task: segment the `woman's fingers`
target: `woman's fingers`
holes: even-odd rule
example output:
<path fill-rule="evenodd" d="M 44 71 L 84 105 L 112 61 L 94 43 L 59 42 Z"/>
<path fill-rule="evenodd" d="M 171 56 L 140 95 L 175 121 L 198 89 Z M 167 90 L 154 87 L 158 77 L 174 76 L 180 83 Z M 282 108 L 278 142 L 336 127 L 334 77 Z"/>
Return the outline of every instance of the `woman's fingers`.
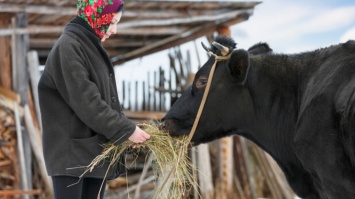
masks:
<path fill-rule="evenodd" d="M 144 137 L 146 139 L 150 139 L 150 135 L 149 134 L 145 132 Z"/>
<path fill-rule="evenodd" d="M 135 143 L 141 143 L 150 138 L 150 135 L 138 127 L 137 126 L 134 132 L 129 138 L 129 140 Z"/>

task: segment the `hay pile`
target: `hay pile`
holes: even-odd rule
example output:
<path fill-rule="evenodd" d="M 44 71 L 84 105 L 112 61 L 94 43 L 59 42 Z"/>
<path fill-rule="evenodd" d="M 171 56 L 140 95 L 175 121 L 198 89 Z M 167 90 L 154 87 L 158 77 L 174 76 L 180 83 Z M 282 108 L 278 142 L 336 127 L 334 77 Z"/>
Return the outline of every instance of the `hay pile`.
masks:
<path fill-rule="evenodd" d="M 141 128 L 150 134 L 151 138 L 144 142 L 145 149 L 153 155 L 153 168 L 155 172 L 157 185 L 156 186 L 153 198 L 172 198 L 177 199 L 184 198 L 188 192 L 187 189 L 193 188 L 197 188 L 198 184 L 196 179 L 193 177 L 192 172 L 195 169 L 188 157 L 187 148 L 189 144 L 188 136 L 177 138 L 170 137 L 168 133 L 161 131 L 153 122 L 145 124 L 140 124 Z M 105 144 L 102 154 L 96 157 L 87 168 L 81 177 L 85 175 L 85 173 L 89 172 L 103 161 L 110 160 L 111 165 L 115 164 L 120 158 L 126 150 L 133 150 L 134 143 L 130 141 L 126 141 L 118 146 L 111 143 Z"/>

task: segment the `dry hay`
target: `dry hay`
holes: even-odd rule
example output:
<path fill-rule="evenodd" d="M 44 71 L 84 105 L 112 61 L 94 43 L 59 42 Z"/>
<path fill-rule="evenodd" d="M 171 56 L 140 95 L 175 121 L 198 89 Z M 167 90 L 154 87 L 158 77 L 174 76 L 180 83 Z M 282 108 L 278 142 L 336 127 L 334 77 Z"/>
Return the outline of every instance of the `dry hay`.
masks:
<path fill-rule="evenodd" d="M 185 198 L 189 191 L 188 190 L 192 187 L 196 190 L 198 185 L 196 178 L 192 174 L 195 168 L 188 157 L 187 149 L 189 144 L 189 140 L 187 136 L 176 138 L 172 137 L 166 132 L 160 131 L 154 122 L 139 125 L 152 137 L 144 142 L 145 149 L 153 155 L 154 164 L 153 169 L 157 178 L 156 183 L 157 184 L 155 189 L 153 198 L 172 198 L 176 199 Z M 79 177 L 83 177 L 85 173 L 89 172 L 102 162 L 108 160 L 110 161 L 110 166 L 117 163 L 126 150 L 128 151 L 137 150 L 132 147 L 136 145 L 128 140 L 119 145 L 115 145 L 112 143 L 105 144 L 104 146 L 103 152 L 94 159 L 86 168 L 85 172 Z M 137 154 L 136 152 L 131 154 Z"/>

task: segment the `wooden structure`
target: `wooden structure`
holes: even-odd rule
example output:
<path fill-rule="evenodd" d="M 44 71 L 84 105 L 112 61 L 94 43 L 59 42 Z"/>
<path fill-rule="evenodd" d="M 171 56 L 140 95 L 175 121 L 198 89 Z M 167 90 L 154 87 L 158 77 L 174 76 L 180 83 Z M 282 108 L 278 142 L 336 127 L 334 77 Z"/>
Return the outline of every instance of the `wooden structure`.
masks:
<path fill-rule="evenodd" d="M 1 126 L 0 137 L 0 174 L 4 165 L 13 173 L 13 178 L 6 180 L 6 190 L 0 192 L 0 198 L 10 198 L 14 196 L 28 198 L 33 195 L 43 198 L 51 198 L 51 186 L 44 170 L 43 159 L 41 155 L 40 128 L 40 119 L 36 87 L 39 76 L 38 66 L 44 64 L 50 50 L 68 22 L 76 15 L 75 1 L 69 0 L 31 0 L 27 1 L 15 0 L 1 0 L 0 5 L 0 80 L 1 90 L 0 94 L 16 102 L 9 108 L 5 103 L 0 108 L 0 122 Z M 126 0 L 124 14 L 118 26 L 117 35 L 112 36 L 104 45 L 113 63 L 118 64 L 159 51 L 171 48 L 203 36 L 211 38 L 214 33 L 230 35 L 229 27 L 236 24 L 247 20 L 253 13 L 254 8 L 260 2 L 252 1 L 236 1 L 232 0 L 218 1 L 200 1 L 196 0 L 188 1 L 160 1 L 156 0 L 144 1 L 132 1 Z M 244 194 L 250 180 L 243 180 L 243 171 L 236 171 L 239 180 L 235 180 L 234 167 L 229 166 L 234 157 L 238 157 L 235 161 L 237 165 L 246 168 L 241 147 L 243 143 L 238 144 L 238 154 L 234 154 L 232 150 L 232 139 L 228 139 L 228 149 L 221 148 L 217 154 L 221 154 L 219 160 L 222 168 L 219 173 L 213 171 L 204 163 L 212 161 L 208 157 L 209 152 L 208 145 L 203 145 L 198 148 L 199 154 L 192 154 L 192 158 L 207 175 L 198 175 L 203 185 L 200 190 L 202 198 L 224 198 L 228 194 L 233 195 L 232 190 L 237 184 L 240 198 L 253 198 L 251 194 Z M 218 173 L 224 195 L 220 197 L 214 191 L 213 179 L 212 173 Z M 10 156 L 18 155 L 11 162 L 2 150 L 16 145 L 17 149 Z M 149 114 L 144 116 L 131 113 L 128 115 L 134 118 L 150 118 Z M 20 171 L 29 163 L 34 167 L 33 171 Z M 32 155 L 25 154 L 24 147 L 29 147 Z M 39 185 L 30 186 L 32 181 L 40 181 Z M 0 175 L 0 180 L 2 183 L 4 175 Z M 159 85 L 157 89 L 166 89 Z M 151 177 L 140 181 L 151 180 Z M 164 115 L 160 112 L 154 115 Z M 5 94 L 11 93 L 10 98 Z M 15 100 L 11 96 L 17 96 Z M 286 195 L 280 194 L 280 198 Z"/>
<path fill-rule="evenodd" d="M 134 1 L 126 0 L 124 14 L 118 26 L 117 34 L 111 38 L 109 42 L 105 42 L 104 46 L 112 60 L 116 64 L 166 49 L 215 32 L 217 27 L 222 26 L 230 26 L 246 20 L 253 14 L 253 9 L 260 2 L 252 1 L 199 1 L 195 0 L 189 1 L 161 1 L 157 0 L 143 1 Z M 39 55 L 41 64 L 45 61 L 47 55 L 56 40 L 63 30 L 64 26 L 76 15 L 76 1 L 70 0 L 50 0 L 46 1 L 38 0 L 25 1 L 15 0 L 5 0 L 0 2 L 0 13 L 8 13 L 7 16 L 2 16 L 0 21 L 6 21 L 0 30 L 0 36 L 10 36 L 14 34 L 20 34 L 29 35 L 29 49 L 37 51 Z M 21 13 L 25 16 L 21 25 L 10 24 L 11 18 Z"/>

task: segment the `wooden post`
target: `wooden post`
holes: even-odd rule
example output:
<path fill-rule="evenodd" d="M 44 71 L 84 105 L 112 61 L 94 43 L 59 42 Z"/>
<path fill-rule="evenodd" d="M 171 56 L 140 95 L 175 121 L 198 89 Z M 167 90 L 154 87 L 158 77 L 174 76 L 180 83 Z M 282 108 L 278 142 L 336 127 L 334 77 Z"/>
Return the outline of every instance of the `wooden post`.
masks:
<path fill-rule="evenodd" d="M 27 62 L 26 58 L 29 47 L 29 36 L 25 34 L 20 35 L 16 35 L 12 36 L 12 42 L 14 46 L 12 46 L 13 66 L 12 71 L 13 69 L 13 90 L 20 95 L 21 99 L 21 105 L 28 104 L 28 97 L 29 77 L 27 67 Z M 27 17 L 26 13 L 16 13 L 16 19 L 12 21 L 14 29 L 27 27 Z"/>
<path fill-rule="evenodd" d="M 151 111 L 152 110 L 151 101 L 151 92 L 152 94 L 151 89 L 152 91 L 151 86 L 152 88 L 151 83 L 150 77 L 150 73 L 148 70 L 147 75 L 147 92 L 148 94 L 147 99 L 148 97 L 147 102 L 147 111 Z"/>
<path fill-rule="evenodd" d="M 0 86 L 10 90 L 12 89 L 11 76 L 11 37 L 9 36 L 0 36 Z M 8 28 L 8 27 L 11 22 L 11 15 L 6 13 L 0 13 L 0 28 Z"/>
<path fill-rule="evenodd" d="M 15 30 L 18 28 L 27 28 L 27 13 L 17 13 L 11 20 L 14 33 L 11 38 L 12 50 L 12 86 L 14 91 L 20 95 L 21 100 L 20 105 L 22 106 L 29 103 L 28 93 L 29 83 L 29 77 L 27 67 L 27 62 L 26 58 L 29 47 L 29 38 L 28 34 L 15 35 Z M 32 160 L 30 143 L 29 141 L 28 134 L 22 133 L 20 123 L 19 119 L 16 123 L 17 127 L 17 131 L 18 139 L 23 139 L 18 141 L 18 147 L 21 153 L 19 154 L 21 163 L 24 168 L 21 168 L 22 181 L 22 189 L 27 190 L 32 189 L 32 171 L 29 169 L 25 169 L 31 167 Z M 25 195 L 21 198 L 29 198 L 29 195 Z M 23 154 L 27 152 L 27 155 Z"/>
<path fill-rule="evenodd" d="M 221 193 L 220 194 L 222 198 L 229 198 L 232 196 L 233 192 L 234 166 L 233 168 L 233 137 L 225 137 L 227 138 L 223 138 L 220 140 L 219 149 L 219 156 L 220 160 L 218 162 L 220 163 L 219 170 L 219 182 L 221 183 L 220 188 Z M 219 35 L 223 35 L 230 36 L 231 32 L 228 26 L 219 26 L 221 27 L 217 27 L 217 32 Z"/>
<path fill-rule="evenodd" d="M 31 144 L 33 153 L 38 163 L 40 171 L 39 172 L 41 175 L 43 179 L 44 183 L 49 195 L 52 195 L 53 192 L 52 187 L 52 183 L 50 179 L 47 174 L 45 166 L 44 159 L 42 153 L 42 145 L 41 140 L 38 136 L 37 130 L 34 126 L 32 117 L 30 109 L 28 105 L 25 105 L 24 110 L 24 117 Z"/>
<path fill-rule="evenodd" d="M 41 115 L 39 105 L 38 92 L 38 88 L 37 88 L 40 77 L 40 72 L 38 68 L 39 66 L 39 62 L 38 55 L 37 51 L 31 51 L 27 53 L 28 68 L 31 82 L 31 86 L 34 103 L 37 119 L 37 120 L 39 124 L 40 128 L 42 128 Z"/>
<path fill-rule="evenodd" d="M 252 173 L 253 171 L 251 170 L 249 152 L 247 144 L 249 142 L 246 139 L 238 136 L 234 136 L 235 146 L 238 142 L 238 146 L 235 147 L 240 147 L 240 153 L 243 153 L 238 157 L 242 157 L 242 161 L 238 164 L 239 167 L 243 167 L 245 168 L 244 171 L 246 174 L 248 178 L 246 179 L 245 180 L 244 184 L 248 183 L 250 188 L 250 198 L 255 199 L 257 198 L 256 192 L 255 181 Z"/>
<path fill-rule="evenodd" d="M 21 128 L 22 128 L 20 120 L 20 115 L 18 107 L 18 103 L 14 101 L 14 109 L 16 125 L 17 139 L 18 153 L 20 162 L 21 180 L 22 189 L 26 190 L 30 190 L 29 187 L 30 186 L 29 184 L 26 166 L 24 147 L 22 136 L 22 132 Z M 29 198 L 28 195 L 23 196 L 24 199 L 28 199 Z"/>
<path fill-rule="evenodd" d="M 137 183 L 137 189 L 136 187 L 135 193 L 133 198 L 136 199 L 137 199 L 141 198 L 140 191 L 143 184 L 144 178 L 145 178 L 148 171 L 151 166 L 153 160 L 153 156 L 151 155 L 149 155 L 147 162 L 144 167 L 138 182 Z"/>
<path fill-rule="evenodd" d="M 163 67 L 159 67 L 159 88 L 165 88 L 165 71 L 161 68 Z M 166 111 L 165 108 L 165 92 L 161 92 L 160 90 L 159 95 L 159 105 L 160 103 L 159 111 Z"/>
<path fill-rule="evenodd" d="M 229 27 L 230 26 L 220 25 L 222 26 L 218 26 L 216 30 L 219 36 L 220 35 L 225 35 L 229 37 L 231 36 L 231 31 Z"/>
<path fill-rule="evenodd" d="M 219 151 L 219 155 L 220 161 L 219 159 L 220 167 L 219 165 L 220 170 L 219 175 L 221 186 L 220 184 L 221 192 L 221 197 L 226 198 L 230 198 L 231 195 L 232 197 L 233 190 L 232 186 L 233 186 L 234 171 L 233 162 L 233 138 L 231 137 L 225 137 L 227 138 L 223 138 L 220 140 Z"/>
<path fill-rule="evenodd" d="M 212 199 L 214 195 L 214 189 L 212 177 L 211 160 L 210 162 L 209 145 L 207 144 L 200 144 L 197 148 L 197 159 L 198 165 L 197 163 L 198 169 L 197 168 L 198 172 L 199 185 L 201 193 L 200 194 L 202 199 Z M 192 152 L 194 152 L 193 149 Z"/>

